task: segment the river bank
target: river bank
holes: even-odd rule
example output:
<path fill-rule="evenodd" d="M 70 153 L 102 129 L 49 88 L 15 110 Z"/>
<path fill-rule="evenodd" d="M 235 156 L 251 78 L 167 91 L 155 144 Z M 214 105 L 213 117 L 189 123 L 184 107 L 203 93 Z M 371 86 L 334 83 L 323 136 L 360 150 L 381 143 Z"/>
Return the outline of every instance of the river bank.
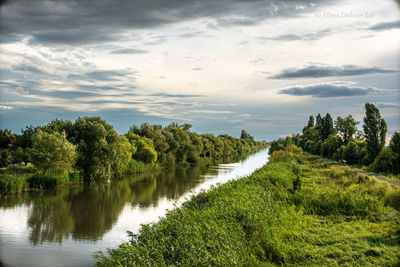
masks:
<path fill-rule="evenodd" d="M 33 191 L 15 195 L 7 195 L 0 199 L 0 259 L 7 267 L 40 266 L 89 266 L 94 264 L 93 254 L 97 251 L 116 246 L 120 243 L 129 240 L 126 231 L 137 232 L 141 224 L 155 222 L 165 215 L 167 209 L 172 209 L 203 189 L 207 189 L 219 183 L 224 183 L 232 179 L 248 175 L 264 165 L 268 160 L 268 150 L 263 150 L 238 161 L 228 161 L 217 164 L 178 166 L 168 172 L 148 172 L 107 183 L 80 184 L 75 186 L 44 190 Z"/>
<path fill-rule="evenodd" d="M 298 265 L 393 266 L 399 263 L 400 248 L 399 244 L 400 238 L 399 226 L 400 216 L 400 193 L 399 188 L 363 174 L 357 173 L 304 154 L 297 154 L 287 162 L 275 162 L 267 164 L 250 176 L 229 182 L 209 191 L 198 194 L 180 208 L 171 211 L 156 224 L 142 226 L 138 234 L 130 234 L 130 241 L 121 245 L 117 248 L 98 253 L 98 266 L 143 264 L 144 265 L 254 265 Z"/>

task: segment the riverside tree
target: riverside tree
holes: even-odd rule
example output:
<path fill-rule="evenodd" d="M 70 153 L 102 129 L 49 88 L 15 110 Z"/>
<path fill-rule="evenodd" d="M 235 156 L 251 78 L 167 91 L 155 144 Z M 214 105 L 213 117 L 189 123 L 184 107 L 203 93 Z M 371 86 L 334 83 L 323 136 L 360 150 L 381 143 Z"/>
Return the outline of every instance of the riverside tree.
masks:
<path fill-rule="evenodd" d="M 385 145 L 385 140 L 387 129 L 387 125 L 385 121 L 381 116 L 379 110 L 375 105 L 370 103 L 366 103 L 365 108 L 366 114 L 363 120 L 364 122 L 363 128 L 365 137 L 367 144 L 368 155 L 365 163 L 371 163 L 376 157 Z"/>
<path fill-rule="evenodd" d="M 351 141 L 353 136 L 356 132 L 356 125 L 358 124 L 357 120 L 356 122 L 352 116 L 353 115 L 349 115 L 345 118 L 339 117 L 338 116 L 335 122 L 336 131 L 341 138 L 344 144 L 347 145 L 348 142 Z"/>
<path fill-rule="evenodd" d="M 35 134 L 32 141 L 33 145 L 29 152 L 30 161 L 41 171 L 43 175 L 49 170 L 59 173 L 63 173 L 64 174 L 68 173 L 74 164 L 76 159 L 76 147 L 67 140 L 64 132 L 60 133 L 57 132 L 53 133 L 48 133 L 43 131 L 39 129 Z"/>
<path fill-rule="evenodd" d="M 76 144 L 78 153 L 77 167 L 83 170 L 85 181 L 105 180 L 110 179 L 112 175 L 118 174 L 120 168 L 115 168 L 118 163 L 124 156 L 119 155 L 121 154 L 127 153 L 126 150 L 120 151 L 115 148 L 121 147 L 120 146 L 119 142 L 123 142 L 111 125 L 99 117 L 85 117 L 76 119 L 71 131 L 72 136 L 71 138 L 72 142 Z M 129 145 L 125 146 L 129 148 Z"/>

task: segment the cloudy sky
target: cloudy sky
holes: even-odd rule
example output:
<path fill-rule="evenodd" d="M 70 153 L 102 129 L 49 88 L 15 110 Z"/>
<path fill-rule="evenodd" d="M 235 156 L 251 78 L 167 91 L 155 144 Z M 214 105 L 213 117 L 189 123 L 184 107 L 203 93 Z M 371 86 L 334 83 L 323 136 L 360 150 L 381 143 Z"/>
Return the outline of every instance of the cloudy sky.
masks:
<path fill-rule="evenodd" d="M 27 125 L 42 125 L 56 118 L 74 120 L 80 116 L 101 116 L 114 126 L 119 133 L 125 133 L 131 125 L 147 122 L 165 125 L 173 121 L 192 124 L 195 131 L 217 134 L 226 133 L 238 136 L 242 127 L 259 139 L 270 140 L 277 137 L 301 131 L 309 115 L 329 112 L 333 117 L 353 114 L 357 120 L 362 121 L 365 101 L 375 103 L 388 123 L 389 135 L 400 128 L 400 11 L 398 2 L 390 0 L 375 2 L 356 0 L 347 1 L 231 0 L 81 0 L 36 0 L 33 6 L 31 0 L 0 0 L 0 89 L 0 128 L 10 128 L 16 133 Z"/>

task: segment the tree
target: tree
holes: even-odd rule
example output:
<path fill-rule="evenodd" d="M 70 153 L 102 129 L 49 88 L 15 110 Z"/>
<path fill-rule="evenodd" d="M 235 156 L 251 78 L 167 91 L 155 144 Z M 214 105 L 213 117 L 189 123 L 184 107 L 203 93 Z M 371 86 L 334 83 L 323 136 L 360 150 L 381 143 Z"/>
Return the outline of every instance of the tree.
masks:
<path fill-rule="evenodd" d="M 400 173 L 400 134 L 399 132 L 395 132 L 392 137 L 390 142 L 389 147 L 392 152 L 393 158 L 392 156 L 393 168 L 393 172 L 396 174 Z"/>
<path fill-rule="evenodd" d="M 114 169 L 119 163 L 120 153 L 126 153 L 126 151 L 120 151 L 116 150 L 117 145 L 116 144 L 120 140 L 119 136 L 112 127 L 104 120 L 99 117 L 83 117 L 76 120 L 72 128 L 70 141 L 77 145 L 78 157 L 77 166 L 83 170 L 85 180 L 89 181 L 110 179 L 113 174 L 118 174 L 119 168 Z"/>
<path fill-rule="evenodd" d="M 0 167 L 4 167 L 8 165 L 10 163 L 11 159 L 11 155 L 8 150 L 4 150 L 0 152 Z"/>
<path fill-rule="evenodd" d="M 139 161 L 146 163 L 154 164 L 157 160 L 157 154 L 154 148 L 152 140 L 146 137 L 142 137 L 130 131 L 129 131 L 127 135 L 127 139 L 128 139 L 132 146 L 136 147 L 136 151 L 133 155 L 133 158 Z"/>
<path fill-rule="evenodd" d="M 322 120 L 322 129 L 321 136 L 322 140 L 325 140 L 330 135 L 334 133 L 333 122 L 331 115 L 328 112 L 325 117 Z"/>
<path fill-rule="evenodd" d="M 12 134 L 12 131 L 8 129 L 0 129 L 0 149 L 8 149 L 10 146 L 15 140 L 15 136 L 16 135 Z"/>
<path fill-rule="evenodd" d="M 372 169 L 377 172 L 392 172 L 393 168 L 393 153 L 388 147 L 384 147 L 380 152 L 371 165 L 371 169 Z"/>
<path fill-rule="evenodd" d="M 346 118 L 338 117 L 337 118 L 335 122 L 336 130 L 345 145 L 350 141 L 351 141 L 353 136 L 356 132 L 356 125 L 359 123 L 353 119 L 352 115 L 348 115 Z"/>
<path fill-rule="evenodd" d="M 11 150 L 12 160 L 14 163 L 18 163 L 25 162 L 27 161 L 27 159 L 25 151 L 20 147 L 15 148 L 17 149 Z"/>
<path fill-rule="evenodd" d="M 64 132 L 62 133 L 47 133 L 39 129 L 33 137 L 33 145 L 29 152 L 31 162 L 40 170 L 41 170 L 43 175 L 45 174 L 47 170 L 52 170 L 56 172 L 63 173 L 67 173 L 71 168 L 74 164 L 76 159 L 76 147 L 69 142 L 68 141 Z"/>
<path fill-rule="evenodd" d="M 387 126 L 385 120 L 381 116 L 379 110 L 375 106 L 375 105 L 370 103 L 366 103 L 365 106 L 366 114 L 363 120 L 364 124 L 363 126 L 365 138 L 367 143 L 367 147 L 368 153 L 367 163 L 371 163 L 376 157 L 385 145 L 385 139 L 387 130 Z"/>
<path fill-rule="evenodd" d="M 240 139 L 246 139 L 254 141 L 253 135 L 252 137 L 250 134 L 249 134 L 243 129 L 242 128 Z"/>
<path fill-rule="evenodd" d="M 342 144 L 342 142 L 340 138 L 336 135 L 330 135 L 321 145 L 321 155 L 328 158 L 333 158 L 334 153 L 339 149 Z"/>
<path fill-rule="evenodd" d="M 313 127 L 314 125 L 314 117 L 311 115 L 309 118 L 308 122 L 306 127 L 309 128 Z"/>

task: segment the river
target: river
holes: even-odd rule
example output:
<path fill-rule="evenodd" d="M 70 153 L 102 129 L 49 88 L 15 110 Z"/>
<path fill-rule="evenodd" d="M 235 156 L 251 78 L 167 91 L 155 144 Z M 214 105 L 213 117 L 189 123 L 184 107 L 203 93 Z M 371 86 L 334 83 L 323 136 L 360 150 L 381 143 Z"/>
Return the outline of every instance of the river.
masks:
<path fill-rule="evenodd" d="M 160 216 L 164 216 L 167 210 L 180 205 L 192 195 L 217 184 L 248 175 L 265 164 L 268 160 L 267 149 L 254 154 L 239 162 L 218 164 L 214 166 L 192 166 L 184 168 L 178 168 L 173 171 L 138 175 L 110 184 L 83 185 L 66 188 L 8 196 L 0 200 L 0 265 L 9 266 L 91 266 L 94 262 L 93 253 L 111 247 L 115 247 L 128 239 L 127 231 L 137 232 L 140 225 L 157 221 Z"/>

